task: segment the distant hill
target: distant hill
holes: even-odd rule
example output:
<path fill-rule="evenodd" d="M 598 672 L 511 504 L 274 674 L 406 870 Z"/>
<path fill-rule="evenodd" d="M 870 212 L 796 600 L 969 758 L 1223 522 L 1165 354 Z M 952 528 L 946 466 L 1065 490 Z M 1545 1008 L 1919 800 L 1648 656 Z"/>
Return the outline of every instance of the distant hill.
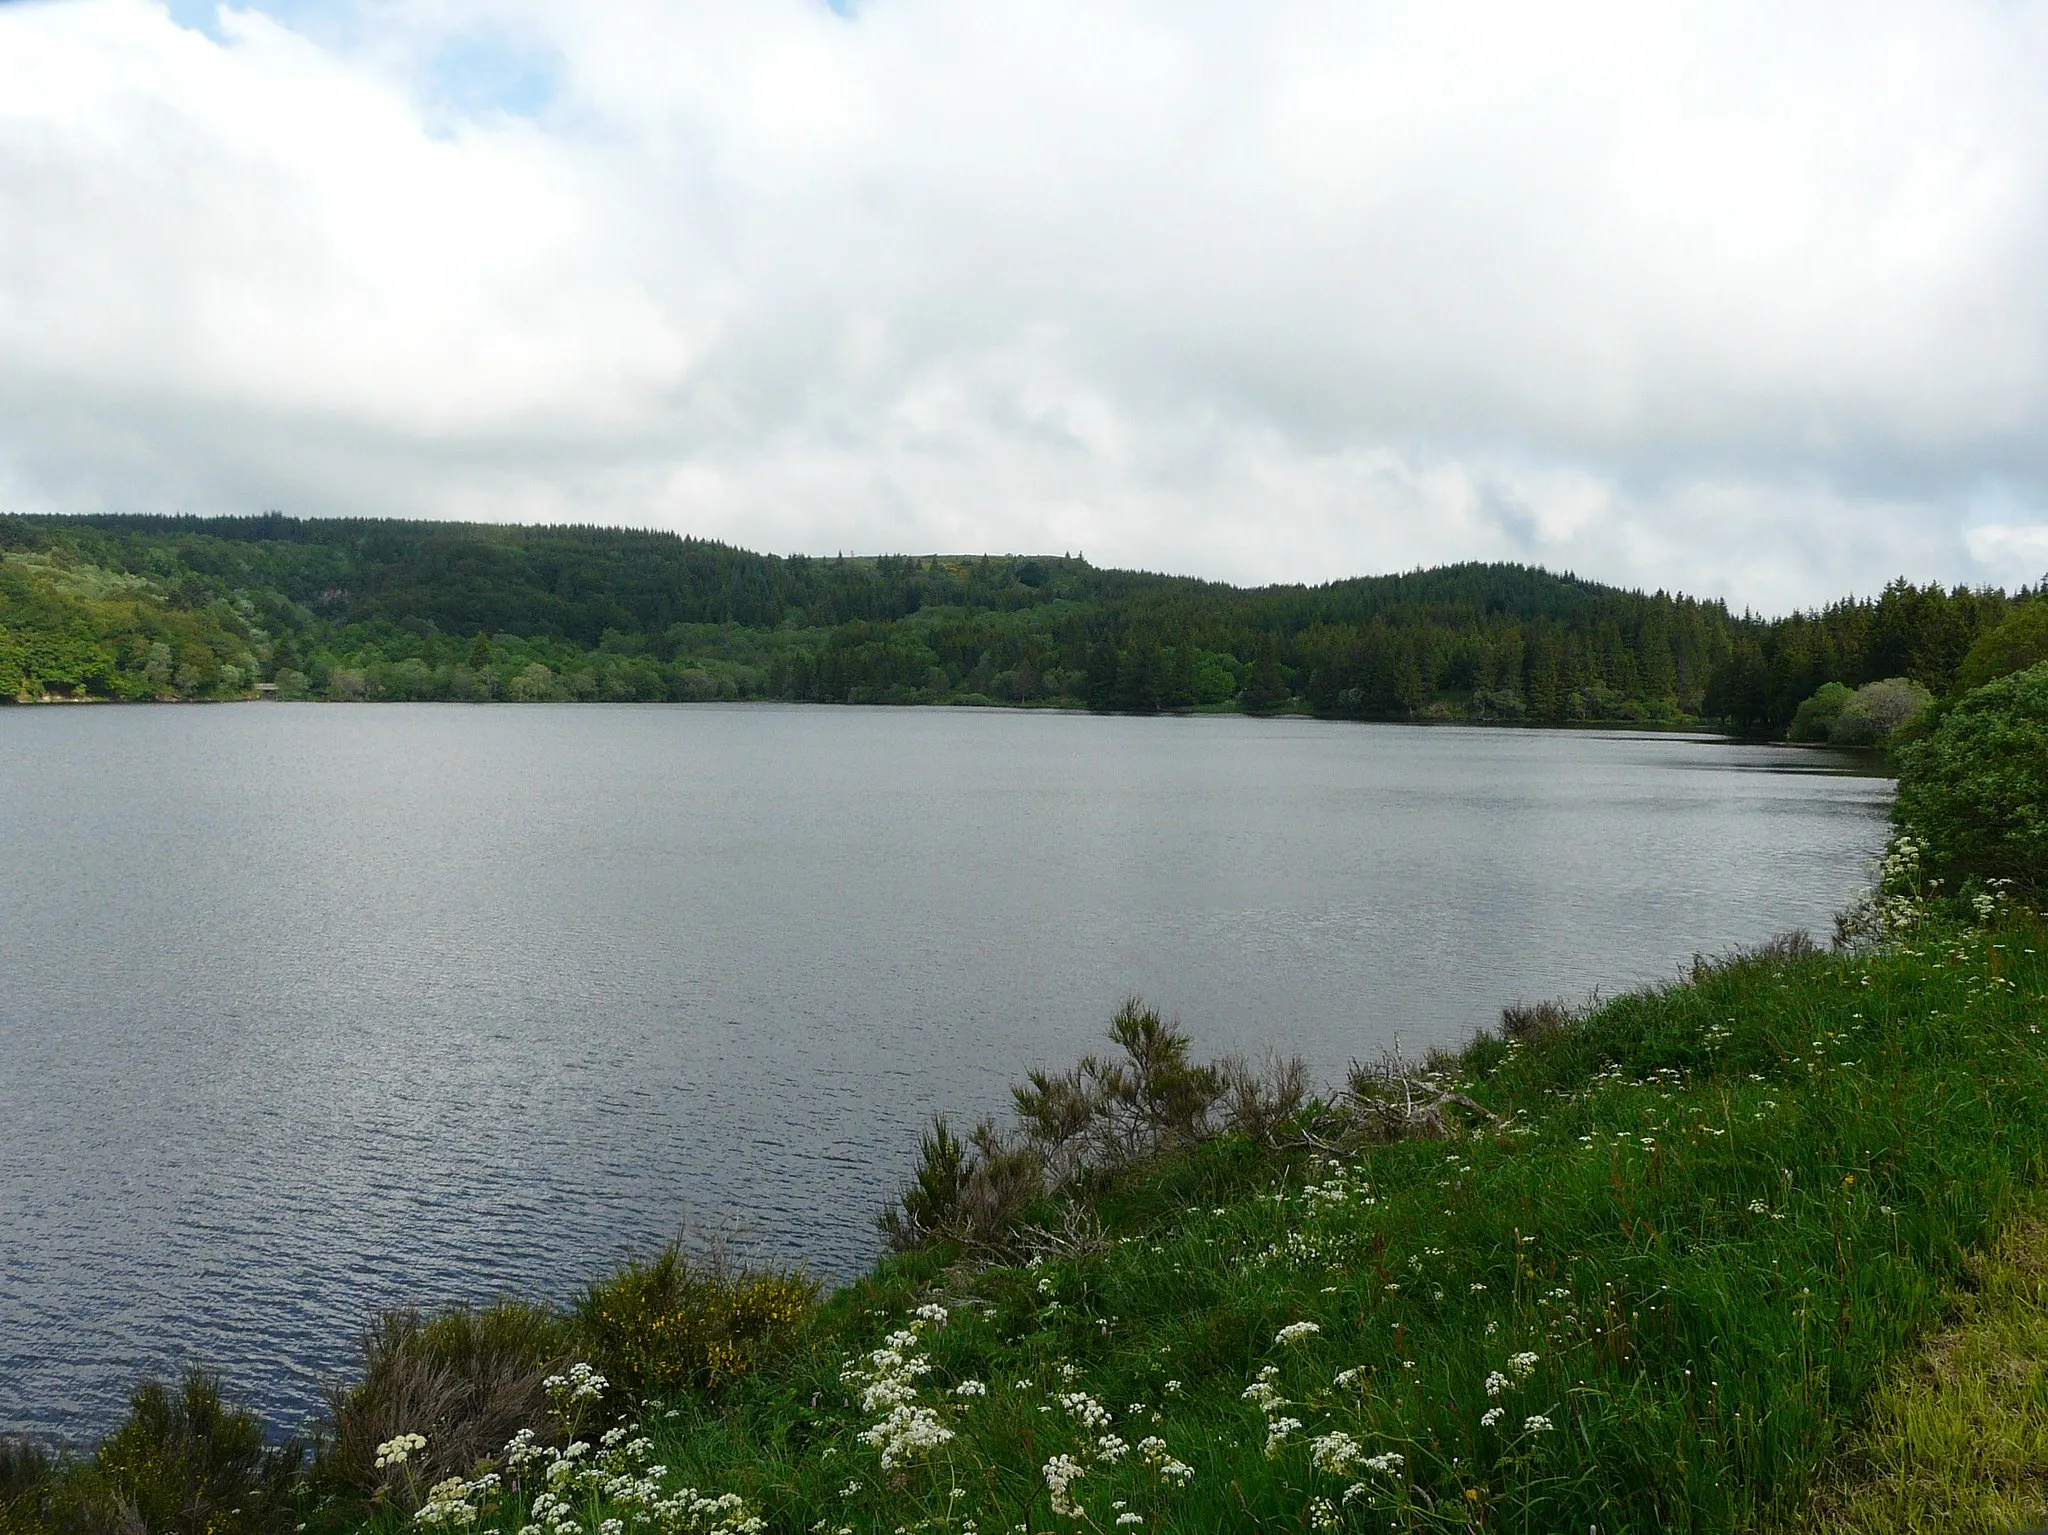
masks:
<path fill-rule="evenodd" d="M 1881 597 L 1772 621 L 1731 615 L 1721 602 L 1621 590 L 1521 565 L 1473 563 L 1310 586 L 1245 588 L 1045 556 L 776 557 L 673 534 L 619 529 L 262 517 L 0 518 L 0 698 L 213 699 L 265 692 L 336 699 L 683 700 L 774 698 L 827 702 L 996 703 L 1119 711 L 1283 709 L 1361 718 L 1672 724 L 1716 720 L 1759 734 L 1782 733 L 1798 704 L 1821 686 L 1905 674 L 1942 693 L 1973 644 L 2027 596 L 1896 583 Z"/>

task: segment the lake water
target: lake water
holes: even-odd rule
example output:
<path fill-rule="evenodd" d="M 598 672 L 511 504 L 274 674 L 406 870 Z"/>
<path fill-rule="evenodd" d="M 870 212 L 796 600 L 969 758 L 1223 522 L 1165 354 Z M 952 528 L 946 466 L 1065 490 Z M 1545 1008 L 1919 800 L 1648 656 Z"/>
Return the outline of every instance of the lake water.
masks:
<path fill-rule="evenodd" d="M 0 1431 L 85 1439 L 109 1426 L 138 1375 L 204 1364 L 285 1425 L 310 1411 L 372 1309 L 515 1292 L 562 1297 L 625 1251 L 650 1249 L 688 1223 L 738 1223 L 768 1253 L 843 1275 L 873 1256 L 872 1215 L 904 1177 L 928 1114 L 994 1109 L 1026 1067 L 1070 1064 L 1132 989 L 1180 1017 L 1204 1054 L 1277 1045 L 1334 1079 L 1352 1057 L 1459 1042 L 1510 1002 L 1668 978 L 1694 955 L 1829 919 L 1868 880 L 1891 787 L 1823 754 L 1663 736 L 928 710 L 737 707 L 251 706 L 0 710 Z"/>

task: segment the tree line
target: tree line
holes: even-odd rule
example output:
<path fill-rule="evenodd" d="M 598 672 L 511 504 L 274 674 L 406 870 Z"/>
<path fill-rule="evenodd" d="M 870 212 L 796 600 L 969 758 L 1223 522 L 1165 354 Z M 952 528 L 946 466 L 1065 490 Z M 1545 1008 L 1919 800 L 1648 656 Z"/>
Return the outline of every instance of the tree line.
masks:
<path fill-rule="evenodd" d="M 274 515 L 246 518 L 0 518 L 0 698 L 209 699 L 264 693 L 349 700 L 692 701 L 759 698 L 842 703 L 996 703 L 1142 714 L 1194 710 L 1294 711 L 1355 719 L 1723 725 L 1756 736 L 1783 735 L 1819 689 L 1902 677 L 1943 696 L 1989 647 L 2024 654 L 2042 594 L 1895 582 L 1879 595 L 1776 618 L 1731 613 L 1721 601 L 1615 588 L 1522 565 L 1474 563 L 1316 585 L 1248 589 L 1156 573 L 1100 569 L 1075 556 L 773 556 L 679 535 L 624 529 L 302 519 Z"/>

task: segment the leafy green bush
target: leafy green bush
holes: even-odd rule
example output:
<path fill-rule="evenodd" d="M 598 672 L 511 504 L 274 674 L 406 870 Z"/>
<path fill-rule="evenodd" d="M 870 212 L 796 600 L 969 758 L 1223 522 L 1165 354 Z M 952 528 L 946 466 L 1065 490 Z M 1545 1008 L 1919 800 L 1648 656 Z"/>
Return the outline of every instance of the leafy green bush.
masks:
<path fill-rule="evenodd" d="M 295 1440 L 271 1447 L 258 1417 L 223 1401 L 217 1378 L 193 1372 L 176 1393 L 157 1381 L 144 1382 L 133 1394 L 128 1419 L 100 1445 L 92 1458 L 60 1476 L 50 1499 L 53 1526 L 71 1535 L 266 1535 L 295 1524 L 295 1480 L 304 1452 Z"/>
<path fill-rule="evenodd" d="M 1825 742 L 1830 738 L 1831 730 L 1853 696 L 1852 690 L 1840 682 L 1828 682 L 1800 704 L 1794 715 L 1789 732 L 1790 739 L 1803 742 Z"/>
<path fill-rule="evenodd" d="M 2010 881 L 2016 894 L 2035 902 L 2048 893 L 2048 661 L 1986 684 L 1957 702 L 1932 734 L 1901 752 L 1899 790 L 1893 813 L 1896 826 L 1919 843 L 1922 869 L 1951 893 L 1960 893 L 1968 882 Z"/>
<path fill-rule="evenodd" d="M 1891 735 L 1934 702 L 1927 688 L 1909 678 L 1897 677 L 1866 684 L 1849 698 L 1829 729 L 1829 740 L 1840 746 L 1875 746 L 1885 744 Z"/>
<path fill-rule="evenodd" d="M 651 1260 L 629 1262 L 610 1277 L 591 1286 L 576 1308 L 576 1323 L 589 1359 L 628 1400 L 718 1389 L 751 1372 L 766 1351 L 805 1317 L 817 1295 L 817 1284 L 800 1272 L 749 1269 L 728 1263 L 717 1252 L 694 1259 L 675 1243 Z"/>
<path fill-rule="evenodd" d="M 2048 660 L 2048 599 L 2037 599 L 2016 608 L 1999 626 L 1979 636 L 1957 668 L 1954 686 L 1958 692 L 1967 692 L 1999 678 Z"/>
<path fill-rule="evenodd" d="M 331 1435 L 318 1464 L 320 1480 L 414 1507 L 421 1489 L 442 1478 L 465 1473 L 498 1450 L 520 1429 L 547 1423 L 546 1377 L 567 1365 L 571 1350 L 570 1323 L 550 1308 L 504 1299 L 485 1308 L 456 1308 L 428 1318 L 415 1310 L 387 1312 L 371 1323 L 362 1340 L 362 1375 L 356 1384 L 330 1392 Z M 379 1465 L 379 1446 L 400 1435 L 417 1433 L 427 1440 L 426 1448 L 399 1464 Z"/>

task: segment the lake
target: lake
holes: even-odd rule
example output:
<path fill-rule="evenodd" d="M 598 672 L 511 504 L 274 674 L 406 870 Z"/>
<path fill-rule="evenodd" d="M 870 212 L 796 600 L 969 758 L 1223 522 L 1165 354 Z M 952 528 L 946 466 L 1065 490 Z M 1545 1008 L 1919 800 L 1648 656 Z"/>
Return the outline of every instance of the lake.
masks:
<path fill-rule="evenodd" d="M 1334 1081 L 1351 1058 L 1460 1042 L 1511 1001 L 1583 996 L 1674 976 L 1694 955 L 1829 921 L 1868 881 L 1892 788 L 1837 755 L 1678 736 L 1007 712 L 736 706 L 248 706 L 0 710 L 0 1432 L 86 1440 L 114 1422 L 136 1377 L 201 1364 L 286 1427 L 313 1409 L 376 1307 L 519 1294 L 564 1297 L 624 1252 L 649 1250 L 686 1226 L 733 1229 L 764 1253 L 844 1276 L 877 1251 L 871 1217 L 905 1177 L 927 1116 L 994 1110 L 1027 1067 L 1071 1064 L 1132 990 L 1180 1018 L 1202 1055 L 1277 1046 Z"/>

